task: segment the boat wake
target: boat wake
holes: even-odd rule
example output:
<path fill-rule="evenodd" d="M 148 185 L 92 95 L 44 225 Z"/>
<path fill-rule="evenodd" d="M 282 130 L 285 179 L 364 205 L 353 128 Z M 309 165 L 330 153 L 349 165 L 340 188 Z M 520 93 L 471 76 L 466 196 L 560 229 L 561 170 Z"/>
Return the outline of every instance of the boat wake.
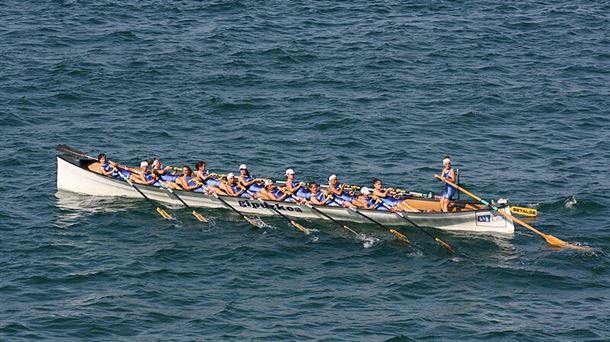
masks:
<path fill-rule="evenodd" d="M 565 200 L 564 203 L 564 207 L 567 208 L 573 208 L 578 202 L 575 197 L 576 196 L 571 196 Z"/>
<path fill-rule="evenodd" d="M 357 240 L 362 241 L 363 245 L 364 248 L 368 248 L 372 247 L 376 245 L 380 242 L 380 239 L 361 233 L 358 233 L 355 237 Z"/>

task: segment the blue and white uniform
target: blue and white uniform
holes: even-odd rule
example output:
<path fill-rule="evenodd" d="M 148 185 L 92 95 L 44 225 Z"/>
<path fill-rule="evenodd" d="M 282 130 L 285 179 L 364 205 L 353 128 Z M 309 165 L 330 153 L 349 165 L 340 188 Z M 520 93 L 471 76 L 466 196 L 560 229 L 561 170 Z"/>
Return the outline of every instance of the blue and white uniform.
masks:
<path fill-rule="evenodd" d="M 456 189 L 450 185 L 446 183 L 445 182 L 444 191 L 442 195 L 443 198 L 452 199 L 452 198 L 456 192 Z M 450 173 L 451 169 L 448 170 L 441 175 L 444 176 L 442 177 L 449 178 Z"/>

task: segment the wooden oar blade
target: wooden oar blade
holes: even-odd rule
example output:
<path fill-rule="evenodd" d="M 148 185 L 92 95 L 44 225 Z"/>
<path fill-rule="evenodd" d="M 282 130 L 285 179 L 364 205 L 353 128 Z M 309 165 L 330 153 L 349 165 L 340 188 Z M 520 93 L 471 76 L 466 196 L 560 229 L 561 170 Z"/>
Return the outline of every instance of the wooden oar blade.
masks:
<path fill-rule="evenodd" d="M 305 227 L 293 220 L 291 220 L 290 223 L 296 228 L 307 235 L 311 234 L 309 229 Z"/>
<path fill-rule="evenodd" d="M 451 248 L 452 247 L 440 239 L 436 237 L 434 239 L 438 244 L 449 252 L 453 254 L 455 254 L 455 251 Z"/>
<path fill-rule="evenodd" d="M 592 248 L 588 246 L 580 246 L 569 243 L 562 240 L 552 235 L 546 234 L 542 237 L 544 237 L 548 244 L 554 247 L 565 248 L 567 248 L 577 250 L 589 250 Z"/>
<path fill-rule="evenodd" d="M 172 216 L 164 210 L 162 208 L 158 207 L 157 206 L 156 210 L 163 218 L 168 219 L 172 219 Z"/>
<path fill-rule="evenodd" d="M 529 217 L 535 217 L 539 214 L 537 214 L 537 209 L 524 207 L 511 206 L 510 209 L 511 213 Z"/>
<path fill-rule="evenodd" d="M 390 232 L 397 237 L 397 238 L 406 243 L 409 244 L 411 243 L 407 236 L 399 232 L 394 229 L 390 228 L 389 231 Z"/>
<path fill-rule="evenodd" d="M 197 212 L 193 210 L 192 213 L 193 216 L 198 220 L 205 223 L 208 223 L 208 221 L 202 214 L 198 213 Z"/>

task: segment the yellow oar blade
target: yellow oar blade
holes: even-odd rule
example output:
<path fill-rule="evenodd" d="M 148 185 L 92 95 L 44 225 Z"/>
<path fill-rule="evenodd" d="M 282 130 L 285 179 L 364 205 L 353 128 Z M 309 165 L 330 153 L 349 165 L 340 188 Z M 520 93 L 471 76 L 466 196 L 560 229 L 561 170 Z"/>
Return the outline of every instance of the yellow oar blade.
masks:
<path fill-rule="evenodd" d="M 162 208 L 158 207 L 157 206 L 156 210 L 163 218 L 168 219 L 172 219 L 172 216 L 164 210 Z"/>
<path fill-rule="evenodd" d="M 406 243 L 409 244 L 411 243 L 407 236 L 395 230 L 390 228 L 389 231 L 390 232 L 397 237 L 397 238 Z"/>
<path fill-rule="evenodd" d="M 307 228 L 306 228 L 293 220 L 290 221 L 290 222 L 293 226 L 301 231 L 306 234 L 310 234 L 310 230 Z"/>
<path fill-rule="evenodd" d="M 198 213 L 197 212 L 193 210 L 192 213 L 193 216 L 198 220 L 205 223 L 208 223 L 208 221 L 202 214 Z"/>
<path fill-rule="evenodd" d="M 556 247 L 564 248 L 568 248 L 578 250 L 590 250 L 591 248 L 592 247 L 584 246 L 580 246 L 569 243 L 566 242 L 552 235 L 546 234 L 543 235 L 543 236 L 549 245 Z"/>
<path fill-rule="evenodd" d="M 435 237 L 435 241 L 442 247 L 444 248 L 449 252 L 453 254 L 455 254 L 455 251 L 451 248 L 452 247 L 440 239 Z"/>
<path fill-rule="evenodd" d="M 524 207 L 511 206 L 510 209 L 511 213 L 529 217 L 536 217 L 537 215 L 537 209 Z"/>

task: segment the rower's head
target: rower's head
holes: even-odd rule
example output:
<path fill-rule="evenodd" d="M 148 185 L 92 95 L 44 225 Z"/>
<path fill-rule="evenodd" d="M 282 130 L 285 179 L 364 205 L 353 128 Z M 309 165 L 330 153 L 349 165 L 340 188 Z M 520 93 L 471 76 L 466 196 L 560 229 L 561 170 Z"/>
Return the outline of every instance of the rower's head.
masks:
<path fill-rule="evenodd" d="M 162 168 L 161 163 L 159 159 L 160 158 L 154 158 L 152 162 L 152 164 L 151 164 L 153 169 L 160 169 Z"/>
<path fill-rule="evenodd" d="M 239 167 L 240 174 L 243 176 L 248 176 L 249 178 L 249 172 L 246 165 L 245 164 L 241 164 Z"/>
<path fill-rule="evenodd" d="M 199 171 L 205 171 L 206 167 L 206 162 L 202 160 L 201 160 L 196 163 L 196 169 Z"/>
<path fill-rule="evenodd" d="M 192 170 L 189 165 L 184 165 L 182 169 L 183 175 L 187 176 L 191 176 L 192 172 Z"/>
<path fill-rule="evenodd" d="M 226 177 L 227 177 L 227 181 L 230 185 L 231 184 L 235 183 L 235 175 L 232 173 L 228 173 Z"/>
<path fill-rule="evenodd" d="M 445 168 L 449 168 L 451 167 L 451 163 L 450 156 L 445 156 L 445 158 L 443 160 L 443 165 Z"/>
<path fill-rule="evenodd" d="M 378 190 L 380 190 L 381 189 L 383 184 L 381 180 L 378 178 L 374 178 L 373 183 L 374 188 Z"/>
<path fill-rule="evenodd" d="M 98 162 L 101 164 L 105 164 L 107 159 L 107 158 L 106 154 L 102 153 L 101 152 L 98 156 Z"/>
<path fill-rule="evenodd" d="M 142 172 L 146 172 L 148 168 L 149 164 L 148 161 L 145 160 L 140 163 L 140 169 Z"/>
<path fill-rule="evenodd" d="M 329 184 L 335 186 L 333 185 L 337 184 L 337 176 L 335 174 L 331 174 L 328 179 L 329 183 Z"/>
<path fill-rule="evenodd" d="M 318 184 L 315 182 L 310 182 L 308 186 L 309 190 L 311 194 L 316 194 L 318 191 Z"/>
<path fill-rule="evenodd" d="M 285 174 L 288 180 L 289 179 L 294 179 L 295 172 L 292 168 L 288 168 L 287 170 L 286 168 Z"/>
<path fill-rule="evenodd" d="M 359 197 L 363 197 L 366 198 L 370 195 L 370 191 L 367 187 L 363 187 L 360 189 L 360 193 Z"/>
<path fill-rule="evenodd" d="M 267 179 L 264 183 L 264 188 L 269 191 L 271 191 L 275 189 L 275 182 L 273 180 Z"/>

